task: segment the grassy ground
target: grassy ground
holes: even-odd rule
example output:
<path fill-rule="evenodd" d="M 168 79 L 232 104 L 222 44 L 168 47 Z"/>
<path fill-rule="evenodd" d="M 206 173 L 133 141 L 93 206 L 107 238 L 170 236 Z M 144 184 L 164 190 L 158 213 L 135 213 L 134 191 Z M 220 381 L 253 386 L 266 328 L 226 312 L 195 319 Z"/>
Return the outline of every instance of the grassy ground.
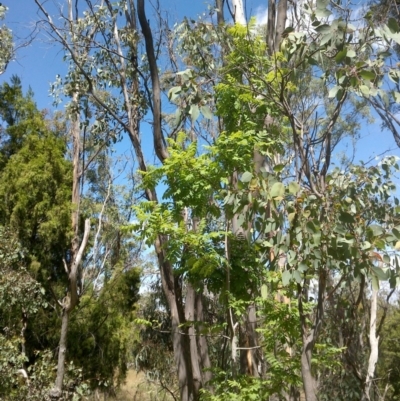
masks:
<path fill-rule="evenodd" d="M 116 395 L 112 396 L 98 393 L 93 396 L 93 401 L 173 401 L 173 398 L 168 393 L 158 386 L 148 381 L 142 372 L 137 372 L 134 370 L 129 370 L 125 382 L 117 392 Z"/>

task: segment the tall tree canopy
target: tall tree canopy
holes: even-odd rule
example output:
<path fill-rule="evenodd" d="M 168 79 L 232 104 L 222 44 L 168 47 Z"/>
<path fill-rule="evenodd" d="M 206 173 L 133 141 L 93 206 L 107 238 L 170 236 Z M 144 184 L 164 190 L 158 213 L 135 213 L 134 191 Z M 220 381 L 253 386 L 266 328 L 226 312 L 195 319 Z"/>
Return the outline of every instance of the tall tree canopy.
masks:
<path fill-rule="evenodd" d="M 215 1 L 203 16 L 189 15 L 172 25 L 161 4 L 129 0 L 68 1 L 54 16 L 45 1 L 34 0 L 48 33 L 62 51 L 68 68 L 65 76 L 57 76 L 51 90 L 56 102 L 64 102 L 66 112 L 52 115 L 37 110 L 32 92 L 24 95 L 18 77 L 0 87 L 1 140 L 0 145 L 0 223 L 14 245 L 6 271 L 2 286 L 9 295 L 14 277 L 29 276 L 26 286 L 17 287 L 14 310 L 0 304 L 0 312 L 19 329 L 8 336 L 21 344 L 12 366 L 29 377 L 46 362 L 55 368 L 45 376 L 45 392 L 52 400 L 84 398 L 88 391 L 112 387 L 122 379 L 130 362 L 156 380 L 164 395 L 183 401 L 264 400 L 381 400 L 397 398 L 396 370 L 384 372 L 397 356 L 389 347 L 398 310 L 392 297 L 399 283 L 400 211 L 396 184 L 399 160 L 393 155 L 364 163 L 345 149 L 356 151 L 364 127 L 375 118 L 385 129 L 375 135 L 391 135 L 400 147 L 398 108 L 400 96 L 397 48 L 400 44 L 400 29 L 395 2 L 371 2 L 361 11 L 350 4 L 325 0 L 293 2 L 268 0 L 264 27 L 247 13 L 245 1 Z M 20 397 L 15 382 L 0 381 L 1 390 Z M 28 315 L 53 328 L 42 334 Z M 43 396 L 36 388 L 25 386 L 26 397 Z M 126 177 L 120 160 L 133 161 Z M 142 294 L 139 298 L 140 266 L 143 270 Z M 36 309 L 28 311 L 22 293 Z M 130 146 L 129 157 L 120 148 Z"/>

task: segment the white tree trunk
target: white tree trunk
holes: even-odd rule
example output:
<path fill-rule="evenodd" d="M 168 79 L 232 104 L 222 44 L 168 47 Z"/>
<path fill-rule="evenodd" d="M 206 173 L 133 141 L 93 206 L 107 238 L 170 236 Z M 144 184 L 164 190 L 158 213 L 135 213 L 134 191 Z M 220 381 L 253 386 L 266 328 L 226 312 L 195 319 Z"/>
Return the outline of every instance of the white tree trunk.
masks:
<path fill-rule="evenodd" d="M 365 399 L 370 401 L 370 394 L 372 382 L 374 377 L 376 364 L 378 359 L 379 335 L 377 338 L 376 333 L 377 307 L 377 300 L 378 290 L 373 289 L 372 292 L 371 302 L 370 323 L 370 332 L 369 336 L 370 348 L 371 349 L 369 358 L 368 369 L 365 388 Z"/>
<path fill-rule="evenodd" d="M 232 0 L 232 4 L 234 16 L 234 22 L 242 25 L 246 25 L 247 24 L 244 7 L 243 0 Z"/>

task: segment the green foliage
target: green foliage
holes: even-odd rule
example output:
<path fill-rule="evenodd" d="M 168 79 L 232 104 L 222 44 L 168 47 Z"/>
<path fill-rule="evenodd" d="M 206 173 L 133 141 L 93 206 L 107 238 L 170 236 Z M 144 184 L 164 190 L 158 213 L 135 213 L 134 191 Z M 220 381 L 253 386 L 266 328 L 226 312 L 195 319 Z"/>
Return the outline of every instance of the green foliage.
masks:
<path fill-rule="evenodd" d="M 400 389 L 399 385 L 400 376 L 399 363 L 400 353 L 398 337 L 398 329 L 400 314 L 399 306 L 396 304 L 390 307 L 390 308 L 381 332 L 382 344 L 380 350 L 380 356 L 378 364 L 378 375 L 384 379 L 381 387 L 381 391 L 387 391 L 391 400 L 400 400 Z M 388 385 L 388 389 L 385 389 L 384 385 Z"/>
<path fill-rule="evenodd" d="M 47 307 L 47 302 L 44 296 L 44 289 L 37 281 L 33 279 L 24 266 L 22 249 L 16 238 L 9 229 L 0 226 L 0 355 L 0 398 L 10 400 L 19 400 L 23 399 L 42 400 L 53 379 L 51 353 L 47 351 L 32 350 L 28 343 L 26 330 L 34 320 L 40 310 Z M 34 357 L 35 364 L 29 364 L 29 357 Z"/>
<path fill-rule="evenodd" d="M 202 400 L 211 401 L 226 401 L 230 400 L 239 401 L 254 401 L 262 399 L 266 399 L 273 394 L 269 386 L 268 380 L 262 380 L 249 376 L 241 376 L 233 378 L 229 372 L 219 371 L 215 371 L 214 374 L 215 379 L 212 383 L 214 388 L 214 394 L 210 392 L 202 391 Z"/>
<path fill-rule="evenodd" d="M 1 219 L 5 224 L 9 224 L 18 234 L 21 242 L 29 250 L 31 257 L 36 259 L 41 265 L 41 269 L 53 268 L 54 264 L 60 266 L 61 259 L 65 253 L 68 245 L 71 205 L 70 207 L 71 187 L 71 174 L 70 163 L 64 158 L 65 144 L 51 133 L 41 135 L 33 134 L 27 136 L 22 147 L 9 161 L 0 176 Z M 45 277 L 49 275 L 50 270 L 40 272 Z"/>
<path fill-rule="evenodd" d="M 60 266 L 68 246 L 71 207 L 70 203 L 72 182 L 71 177 L 71 164 L 65 157 L 67 149 L 65 141 L 55 132 L 50 131 L 43 114 L 37 110 L 30 93 L 23 97 L 20 80 L 13 76 L 12 85 L 5 83 L 0 90 L 2 94 L 0 108 L 0 114 L 5 124 L 6 140 L 1 143 L 2 165 L 0 173 L 0 196 L 2 205 L 0 209 L 0 219 L 2 224 L 11 226 L 16 232 L 22 244 L 28 251 L 32 261 L 36 260 L 36 269 L 40 270 L 42 280 L 50 275 L 55 266 Z"/>
<path fill-rule="evenodd" d="M 125 376 L 129 359 L 129 350 L 133 347 L 134 339 L 134 326 L 135 306 L 138 300 L 138 294 L 140 282 L 140 271 L 136 269 L 131 269 L 126 271 L 116 270 L 110 280 L 109 279 L 99 291 L 93 288 L 82 297 L 77 312 L 72 317 L 68 340 L 68 357 L 81 371 L 82 380 L 89 384 L 91 388 L 108 388 L 120 383 Z"/>
<path fill-rule="evenodd" d="M 5 25 L 0 26 L 0 74 L 4 73 L 5 70 L 9 62 L 12 58 L 14 53 L 12 38 L 12 31 Z M 0 21 L 3 20 L 8 9 L 5 5 L 0 4 Z"/>

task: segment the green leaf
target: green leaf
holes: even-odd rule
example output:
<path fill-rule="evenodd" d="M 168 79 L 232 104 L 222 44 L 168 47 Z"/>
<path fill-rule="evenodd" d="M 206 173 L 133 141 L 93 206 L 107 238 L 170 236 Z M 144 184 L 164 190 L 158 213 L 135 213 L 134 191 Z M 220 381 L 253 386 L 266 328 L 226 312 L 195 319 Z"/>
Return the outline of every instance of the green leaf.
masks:
<path fill-rule="evenodd" d="M 267 285 L 263 284 L 261 287 L 261 296 L 265 301 L 268 297 L 268 289 Z"/>
<path fill-rule="evenodd" d="M 389 276 L 388 271 L 389 273 L 389 269 L 383 269 L 372 265 L 371 268 L 374 274 L 379 280 L 384 281 L 388 280 Z"/>
<path fill-rule="evenodd" d="M 338 92 L 341 87 L 339 86 L 335 86 L 329 90 L 328 97 L 330 98 L 334 98 Z"/>
<path fill-rule="evenodd" d="M 359 72 L 359 75 L 364 79 L 371 81 L 375 80 L 376 76 L 376 75 L 373 71 L 363 70 Z"/>
<path fill-rule="evenodd" d="M 400 31 L 399 26 L 395 18 L 389 18 L 388 23 L 388 27 L 392 33 L 399 33 Z"/>
<path fill-rule="evenodd" d="M 300 185 L 296 182 L 290 182 L 288 186 L 289 193 L 296 195 L 300 190 Z"/>
<path fill-rule="evenodd" d="M 307 264 L 306 264 L 302 262 L 302 264 L 301 262 L 298 266 L 298 269 L 296 269 L 303 273 L 307 271 L 308 269 L 308 268 Z"/>
<path fill-rule="evenodd" d="M 346 56 L 350 58 L 352 58 L 356 57 L 356 54 L 354 50 L 350 49 L 348 49 L 347 52 Z"/>
<path fill-rule="evenodd" d="M 298 284 L 301 284 L 303 280 L 301 272 L 297 270 L 296 269 L 293 273 L 293 277 Z"/>
<path fill-rule="evenodd" d="M 206 118 L 211 120 L 212 118 L 213 120 L 213 115 L 210 109 L 207 105 L 205 105 L 200 107 L 201 114 Z"/>
<path fill-rule="evenodd" d="M 345 59 L 347 53 L 347 49 L 343 49 L 342 51 L 339 51 L 335 57 L 336 62 L 339 63 Z"/>
<path fill-rule="evenodd" d="M 378 278 L 374 275 L 373 274 L 371 278 L 372 284 L 372 288 L 375 290 L 379 290 L 379 282 Z"/>
<path fill-rule="evenodd" d="M 332 14 L 327 8 L 329 4 L 329 0 L 317 0 L 316 4 L 316 8 L 315 13 L 316 17 L 321 18 L 328 17 Z"/>
<path fill-rule="evenodd" d="M 308 57 L 307 60 L 310 65 L 314 65 L 315 66 L 319 65 L 318 61 L 315 59 L 311 57 Z"/>
<path fill-rule="evenodd" d="M 315 31 L 319 33 L 324 34 L 331 33 L 332 29 L 330 25 L 324 24 L 323 25 L 319 25 L 319 26 L 315 28 Z"/>
<path fill-rule="evenodd" d="M 379 236 L 383 234 L 383 228 L 380 226 L 376 224 L 373 224 L 368 227 L 370 231 L 372 231 L 373 236 Z"/>
<path fill-rule="evenodd" d="M 271 188 L 270 193 L 270 194 L 272 198 L 281 197 L 283 197 L 285 193 L 285 189 L 284 184 L 280 182 L 275 182 Z"/>
<path fill-rule="evenodd" d="M 191 105 L 189 113 L 191 115 L 191 119 L 193 123 L 196 121 L 200 114 L 200 111 L 198 105 Z"/>
<path fill-rule="evenodd" d="M 240 177 L 241 182 L 245 183 L 250 182 L 253 177 L 253 174 L 250 172 L 244 172 L 241 177 L 241 179 Z"/>
<path fill-rule="evenodd" d="M 292 278 L 292 274 L 291 271 L 287 270 L 285 270 L 282 274 L 282 284 L 283 286 L 287 286 L 290 282 Z"/>
<path fill-rule="evenodd" d="M 180 86 L 176 86 L 176 87 L 171 88 L 168 93 L 168 98 L 173 102 L 179 95 L 181 91 L 181 87 Z"/>
<path fill-rule="evenodd" d="M 360 85 L 359 90 L 360 88 L 361 93 L 366 97 L 369 97 L 370 93 L 369 87 L 365 85 Z"/>
<path fill-rule="evenodd" d="M 278 172 L 280 172 L 284 169 L 285 165 L 283 164 L 278 164 L 273 167 L 274 172 L 280 173 Z"/>
<path fill-rule="evenodd" d="M 317 228 L 312 221 L 308 221 L 306 225 L 308 232 L 312 233 L 316 233 L 317 232 Z"/>
<path fill-rule="evenodd" d="M 321 38 L 320 45 L 323 46 L 329 42 L 332 38 L 332 36 L 333 36 L 331 32 L 330 32 L 326 34 Z"/>
<path fill-rule="evenodd" d="M 175 114 L 174 122 L 176 126 L 180 123 L 182 114 L 182 110 L 181 112 L 180 108 L 177 108 Z"/>
<path fill-rule="evenodd" d="M 366 241 L 362 243 L 361 250 L 366 250 L 371 248 L 371 246 L 372 246 L 370 242 Z"/>

